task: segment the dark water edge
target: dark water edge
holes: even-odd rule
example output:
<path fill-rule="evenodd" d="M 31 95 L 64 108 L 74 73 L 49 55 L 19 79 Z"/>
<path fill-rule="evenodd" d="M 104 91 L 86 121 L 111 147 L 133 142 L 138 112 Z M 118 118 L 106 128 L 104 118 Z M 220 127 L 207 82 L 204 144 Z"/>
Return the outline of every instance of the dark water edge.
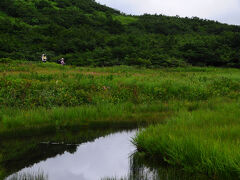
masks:
<path fill-rule="evenodd" d="M 97 179 L 112 180 L 119 179 L 136 180 L 140 179 L 153 180 L 161 179 L 166 180 L 172 180 L 209 179 L 205 176 L 189 174 L 177 169 L 163 165 L 157 166 L 148 162 L 137 153 L 135 148 L 131 142 L 137 131 L 132 129 L 124 130 L 119 129 L 91 130 L 86 129 L 76 133 L 68 132 L 64 132 L 49 136 L 36 137 L 25 139 L 20 139 L 10 140 L 1 143 L 1 151 L 3 154 L 3 163 L 1 163 L 1 169 L 4 169 L 6 173 L 6 180 L 52 180 L 56 179 L 85 180 Z"/>

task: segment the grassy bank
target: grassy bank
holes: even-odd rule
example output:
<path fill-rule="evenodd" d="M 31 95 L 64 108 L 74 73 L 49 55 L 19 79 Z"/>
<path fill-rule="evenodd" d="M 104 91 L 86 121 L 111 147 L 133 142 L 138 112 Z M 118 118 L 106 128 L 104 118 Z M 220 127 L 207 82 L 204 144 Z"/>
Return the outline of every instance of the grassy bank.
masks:
<path fill-rule="evenodd" d="M 156 126 L 152 126 L 143 131 L 136 137 L 134 141 L 139 151 L 144 152 L 146 156 L 156 159 L 160 161 L 164 161 L 172 165 L 182 168 L 187 171 L 204 173 L 212 177 L 223 177 L 233 179 L 240 179 L 240 145 L 239 141 L 240 125 L 240 105 L 239 100 L 229 101 L 218 100 L 216 101 L 210 102 L 212 105 L 207 104 L 197 110 L 191 112 L 183 110 L 173 117 L 168 120 L 166 124 L 160 124 Z"/>
<path fill-rule="evenodd" d="M 0 139 L 12 137 L 25 136 L 30 136 L 39 134 L 55 132 L 59 130 L 64 130 L 69 129 L 75 131 L 84 128 L 104 128 L 113 127 L 124 128 L 146 125 L 151 123 L 155 123 L 163 121 L 167 117 L 171 115 L 171 111 L 172 112 L 176 111 L 173 109 L 179 108 L 178 104 L 174 105 L 174 103 L 171 108 L 167 105 L 162 103 L 154 103 L 150 105 L 137 105 L 130 103 L 123 103 L 119 104 L 114 104 L 90 105 L 86 105 L 75 107 L 56 107 L 51 109 L 41 108 L 37 108 L 32 110 L 12 109 L 14 108 L 6 109 L 6 108 L 1 111 L 1 116 Z"/>

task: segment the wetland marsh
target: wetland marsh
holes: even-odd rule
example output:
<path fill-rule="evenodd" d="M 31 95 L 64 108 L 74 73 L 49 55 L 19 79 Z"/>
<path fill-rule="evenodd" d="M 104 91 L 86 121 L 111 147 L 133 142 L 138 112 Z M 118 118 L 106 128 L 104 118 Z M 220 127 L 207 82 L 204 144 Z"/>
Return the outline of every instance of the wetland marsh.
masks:
<path fill-rule="evenodd" d="M 99 68 L 63 66 L 52 63 L 41 64 L 32 62 L 15 62 L 1 63 L 0 72 L 1 76 L 0 81 L 0 140 L 0 176 L 4 178 L 34 164 L 65 153 L 65 151 L 76 152 L 76 146 L 64 147 L 60 146 L 52 153 L 41 154 L 43 149 L 38 143 L 43 142 L 64 142 L 68 144 L 81 144 L 112 133 L 111 129 L 133 129 L 145 127 L 145 130 L 141 131 L 128 142 L 133 143 L 139 155 L 151 162 L 156 161 L 160 165 L 164 163 L 183 172 L 187 172 L 187 176 L 178 176 L 185 179 L 193 174 L 201 174 L 216 178 L 225 177 L 239 179 L 239 123 L 239 117 L 240 73 L 239 69 L 228 68 L 198 67 L 151 69 L 123 66 Z M 67 131 L 65 138 L 57 135 Z M 90 130 L 96 131 L 97 135 L 93 133 L 85 133 Z M 116 178 L 111 174 L 107 174 L 107 178 Z M 101 129 L 108 130 L 103 133 Z M 37 141 L 32 137 L 38 137 Z M 51 139 L 52 135 L 56 139 Z M 128 166 L 128 171 L 132 167 Z M 130 160 L 125 158 L 126 162 Z"/>

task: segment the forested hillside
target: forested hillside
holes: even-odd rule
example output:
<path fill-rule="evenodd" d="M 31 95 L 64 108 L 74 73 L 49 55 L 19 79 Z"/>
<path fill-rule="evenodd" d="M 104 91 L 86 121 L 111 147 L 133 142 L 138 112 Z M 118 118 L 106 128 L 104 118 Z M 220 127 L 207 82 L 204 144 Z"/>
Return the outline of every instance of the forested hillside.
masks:
<path fill-rule="evenodd" d="M 188 64 L 195 65 L 227 66 L 236 67 L 240 67 L 240 26 L 229 25 L 207 20 L 203 20 L 196 17 L 190 18 L 171 17 L 160 15 L 128 16 L 108 7 L 99 4 L 92 0 L 0 0 L 0 58 L 6 58 L 36 61 L 39 61 L 42 53 L 46 53 L 51 61 L 55 61 L 61 57 L 65 58 L 68 64 L 83 66 L 108 66 L 125 64 L 126 65 L 138 65 L 152 67 L 169 66 L 184 66 Z"/>

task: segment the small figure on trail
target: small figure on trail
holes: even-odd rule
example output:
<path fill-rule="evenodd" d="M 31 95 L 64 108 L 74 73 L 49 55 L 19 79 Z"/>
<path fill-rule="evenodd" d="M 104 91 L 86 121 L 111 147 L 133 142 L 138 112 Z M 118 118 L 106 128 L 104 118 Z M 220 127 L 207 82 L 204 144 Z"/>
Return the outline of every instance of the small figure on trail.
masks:
<path fill-rule="evenodd" d="M 46 63 L 47 59 L 47 56 L 44 54 L 42 54 L 42 62 L 45 63 Z"/>
<path fill-rule="evenodd" d="M 61 65 L 65 65 L 64 58 L 61 58 L 60 63 Z"/>
<path fill-rule="evenodd" d="M 64 58 L 60 58 L 62 59 L 57 60 L 57 63 L 62 65 L 66 65 L 65 64 Z"/>

